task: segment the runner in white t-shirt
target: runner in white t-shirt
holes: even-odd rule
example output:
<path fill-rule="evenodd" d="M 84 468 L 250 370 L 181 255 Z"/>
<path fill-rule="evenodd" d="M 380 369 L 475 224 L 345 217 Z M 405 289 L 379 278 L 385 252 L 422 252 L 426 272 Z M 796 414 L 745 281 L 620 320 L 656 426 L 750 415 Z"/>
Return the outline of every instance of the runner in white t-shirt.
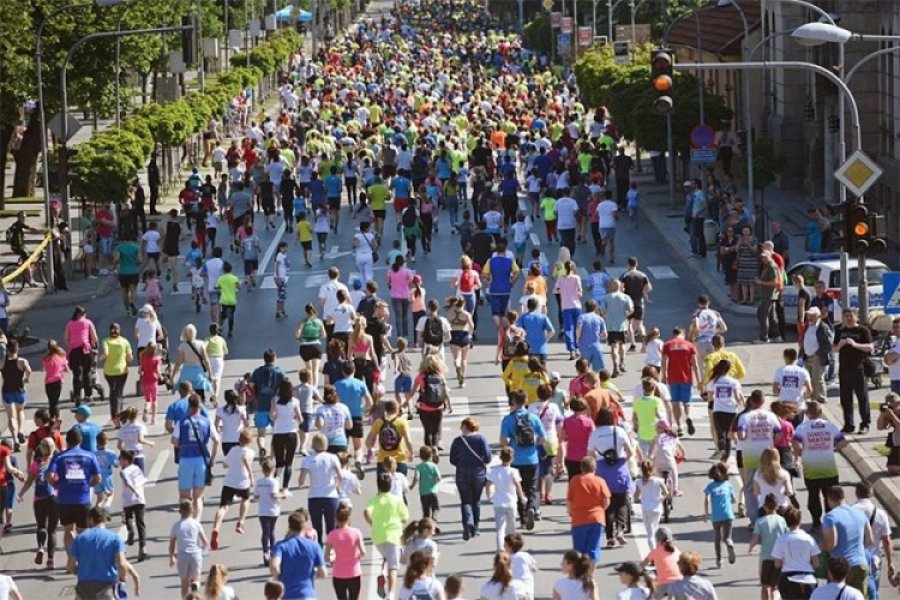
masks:
<path fill-rule="evenodd" d="M 806 405 L 804 400 L 812 394 L 811 378 L 807 370 L 796 364 L 798 354 L 796 348 L 786 348 L 783 354 L 785 365 L 776 370 L 773 380 L 773 393 L 778 395 L 779 400 L 790 404 L 796 407 L 799 413 L 804 412 Z"/>

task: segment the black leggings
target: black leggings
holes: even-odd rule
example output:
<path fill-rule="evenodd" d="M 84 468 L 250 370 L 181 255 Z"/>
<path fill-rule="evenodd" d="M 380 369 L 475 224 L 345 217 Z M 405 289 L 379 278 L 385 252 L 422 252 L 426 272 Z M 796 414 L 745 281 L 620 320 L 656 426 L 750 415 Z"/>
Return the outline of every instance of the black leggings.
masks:
<path fill-rule="evenodd" d="M 624 535 L 627 528 L 628 519 L 629 501 L 627 493 L 612 493 L 609 505 L 605 511 L 607 526 L 605 531 L 607 540 L 615 539 L 619 535 Z"/>
<path fill-rule="evenodd" d="M 357 576 L 357 577 L 347 579 L 333 578 L 333 584 L 336 594 L 337 600 L 358 600 L 361 592 L 361 577 Z"/>
<path fill-rule="evenodd" d="M 235 311 L 236 307 L 235 305 L 221 305 L 221 310 L 219 322 L 220 327 L 227 319 L 228 325 L 228 333 L 231 334 L 234 328 Z"/>
<path fill-rule="evenodd" d="M 50 415 L 54 419 L 59 418 L 59 403 L 62 390 L 62 381 L 50 383 L 45 383 L 45 392 L 47 396 L 49 405 Z"/>
<path fill-rule="evenodd" d="M 411 258 L 415 258 L 415 251 L 416 245 L 417 235 L 413 234 L 411 235 L 405 235 L 405 238 L 407 246 L 407 250 Z"/>
<path fill-rule="evenodd" d="M 80 348 L 76 348 L 71 351 L 68 356 L 69 363 L 73 376 L 73 394 L 76 400 L 82 398 L 82 393 L 86 394 L 88 398 L 92 389 L 91 372 L 91 366 L 92 360 L 90 352 L 86 353 Z"/>
<path fill-rule="evenodd" d="M 737 413 L 715 411 L 712 415 L 718 437 L 717 442 L 717 449 L 724 452 L 724 456 L 721 460 L 725 461 L 730 454 L 731 448 L 731 429 Z"/>
<path fill-rule="evenodd" d="M 58 524 L 58 506 L 56 500 L 51 497 L 40 500 L 34 502 L 33 507 L 34 514 L 37 531 L 36 530 L 37 543 L 39 548 L 46 548 L 48 560 L 53 560 L 56 548 L 56 543 L 55 534 Z"/>
<path fill-rule="evenodd" d="M 144 548 L 146 541 L 146 531 L 144 515 L 145 513 L 145 505 L 139 504 L 130 506 L 124 507 L 124 511 L 126 523 L 126 527 L 130 537 L 133 537 L 133 524 L 136 520 L 139 544 L 139 548 Z"/>
<path fill-rule="evenodd" d="M 295 431 L 290 433 L 274 434 L 272 438 L 272 452 L 275 458 L 276 464 L 276 469 L 284 469 L 282 478 L 283 482 L 283 487 L 287 489 L 292 473 L 292 465 L 298 444 L 298 436 Z"/>
<path fill-rule="evenodd" d="M 424 431 L 424 445 L 432 447 L 437 446 L 440 439 L 443 410 L 431 411 L 427 411 L 419 410 L 419 415 Z"/>
<path fill-rule="evenodd" d="M 275 541 L 275 528 L 277 520 L 277 516 L 259 516 L 262 533 L 261 540 L 262 551 L 266 554 L 270 553 Z"/>
<path fill-rule="evenodd" d="M 714 541 L 715 553 L 717 560 L 721 558 L 721 545 L 723 541 L 728 548 L 733 547 L 732 534 L 732 529 L 733 521 L 729 520 L 715 522 L 713 523 L 714 533 Z"/>
<path fill-rule="evenodd" d="M 109 387 L 109 404 L 111 416 L 113 419 L 117 418 L 121 409 L 121 400 L 123 396 L 124 390 L 126 384 L 128 373 L 118 375 L 106 375 L 106 379 Z"/>

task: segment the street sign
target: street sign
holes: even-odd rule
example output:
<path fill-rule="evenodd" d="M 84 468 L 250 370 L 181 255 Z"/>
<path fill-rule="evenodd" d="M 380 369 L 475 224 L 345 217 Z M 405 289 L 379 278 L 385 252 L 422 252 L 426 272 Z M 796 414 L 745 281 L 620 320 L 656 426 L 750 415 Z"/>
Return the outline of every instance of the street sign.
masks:
<path fill-rule="evenodd" d="M 553 5 L 553 0 L 543 0 L 542 5 L 543 6 L 545 10 L 549 11 L 552 9 Z"/>
<path fill-rule="evenodd" d="M 691 145 L 695 148 L 709 148 L 713 143 L 715 135 L 714 129 L 710 126 L 706 124 L 698 124 L 691 130 L 690 137 Z"/>
<path fill-rule="evenodd" d="M 551 28 L 560 28 L 562 20 L 562 12 L 551 12 L 550 16 L 551 18 Z"/>
<path fill-rule="evenodd" d="M 690 148 L 690 160 L 692 163 L 703 164 L 709 164 L 717 162 L 717 151 L 713 148 L 704 148 L 700 149 L 696 148 Z"/>
<path fill-rule="evenodd" d="M 562 17 L 561 28 L 562 32 L 567 33 L 572 33 L 574 24 L 574 19 L 571 17 Z"/>
<path fill-rule="evenodd" d="M 66 116 L 67 128 L 66 132 L 67 136 L 65 142 L 69 142 L 82 127 L 81 123 L 76 118 L 72 116 L 70 112 L 66 112 Z M 62 121 L 61 114 L 57 114 L 48 122 L 47 126 L 57 140 L 62 140 Z"/>
<path fill-rule="evenodd" d="M 884 272 L 882 283 L 883 297 L 888 300 L 884 303 L 884 313 L 889 314 L 900 314 L 900 272 Z"/>
<path fill-rule="evenodd" d="M 571 34 L 563 33 L 558 36 L 557 44 L 558 54 L 564 55 L 571 51 Z"/>
<path fill-rule="evenodd" d="M 593 28 L 589 26 L 582 26 L 578 27 L 577 34 L 578 43 L 579 47 L 588 47 L 591 45 L 593 36 Z"/>
<path fill-rule="evenodd" d="M 614 55 L 614 61 L 618 64 L 627 64 L 630 59 L 630 55 L 631 43 L 626 40 L 624 41 L 613 41 Z"/>
<path fill-rule="evenodd" d="M 851 192 L 858 197 L 862 196 L 878 179 L 884 171 L 869 157 L 861 150 L 856 150 L 833 175 Z"/>

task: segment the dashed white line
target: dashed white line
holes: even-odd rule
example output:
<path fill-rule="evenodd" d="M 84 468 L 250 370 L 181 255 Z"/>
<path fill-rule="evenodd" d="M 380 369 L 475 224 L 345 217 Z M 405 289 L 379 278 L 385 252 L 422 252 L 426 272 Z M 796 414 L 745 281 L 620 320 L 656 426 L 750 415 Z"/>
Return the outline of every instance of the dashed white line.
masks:
<path fill-rule="evenodd" d="M 157 456 L 147 474 L 145 487 L 154 487 L 162 472 L 166 465 L 168 458 L 171 453 L 170 449 L 163 449 Z"/>
<path fill-rule="evenodd" d="M 258 273 L 265 273 L 268 265 L 272 258 L 281 240 L 286 228 L 285 222 L 283 220 L 277 228 L 272 240 L 268 246 L 261 262 L 259 266 Z"/>

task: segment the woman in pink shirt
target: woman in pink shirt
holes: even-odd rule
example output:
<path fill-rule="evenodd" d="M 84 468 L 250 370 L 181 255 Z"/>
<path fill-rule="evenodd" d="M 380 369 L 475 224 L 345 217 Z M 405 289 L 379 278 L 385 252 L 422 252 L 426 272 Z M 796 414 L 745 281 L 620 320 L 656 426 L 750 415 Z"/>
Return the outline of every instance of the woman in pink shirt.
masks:
<path fill-rule="evenodd" d="M 564 264 L 564 274 L 557 279 L 553 292 L 559 294 L 560 305 L 562 309 L 563 325 L 566 347 L 570 354 L 569 359 L 574 360 L 577 349 L 575 337 L 576 325 L 581 313 L 582 304 L 580 299 L 582 294 L 582 283 L 574 262 L 570 260 Z"/>
<path fill-rule="evenodd" d="M 42 363 L 45 373 L 45 391 L 48 399 L 51 418 L 55 420 L 59 420 L 59 413 L 58 406 L 62 388 L 62 381 L 64 373 L 69 370 L 68 362 L 65 351 L 59 346 L 56 340 L 48 340 L 47 351 L 42 359 Z"/>
<path fill-rule="evenodd" d="M 655 534 L 656 545 L 641 562 L 641 568 L 646 568 L 652 561 L 656 572 L 656 591 L 659 597 L 666 597 L 668 585 L 684 578 L 678 566 L 680 551 L 674 546 L 672 532 L 668 527 L 660 527 Z"/>
<path fill-rule="evenodd" d="M 361 560 L 366 554 L 361 531 L 349 526 L 351 514 L 351 508 L 345 504 L 341 504 L 335 514 L 336 527 L 327 535 L 324 550 L 325 561 L 332 563 L 333 585 L 338 598 L 347 598 L 356 599 L 360 597 L 362 572 L 361 565 Z"/>
<path fill-rule="evenodd" d="M 413 272 L 405 266 L 405 258 L 399 254 L 387 272 L 387 283 L 390 293 L 392 308 L 395 318 L 396 335 L 409 339 L 409 319 L 410 297 L 410 288 L 413 278 Z"/>
<path fill-rule="evenodd" d="M 92 388 L 90 375 L 93 358 L 92 351 L 98 347 L 98 339 L 95 327 L 92 321 L 87 318 L 85 308 L 76 305 L 71 319 L 66 326 L 64 339 L 65 345 L 68 350 L 68 362 L 73 374 L 73 394 L 76 405 L 89 400 Z"/>
<path fill-rule="evenodd" d="M 587 413 L 587 405 L 581 397 L 574 397 L 570 400 L 569 407 L 574 413 L 563 421 L 560 438 L 561 442 L 565 444 L 564 463 L 570 480 L 581 473 L 580 462 L 588 453 L 588 443 L 595 426 L 593 421 Z"/>

